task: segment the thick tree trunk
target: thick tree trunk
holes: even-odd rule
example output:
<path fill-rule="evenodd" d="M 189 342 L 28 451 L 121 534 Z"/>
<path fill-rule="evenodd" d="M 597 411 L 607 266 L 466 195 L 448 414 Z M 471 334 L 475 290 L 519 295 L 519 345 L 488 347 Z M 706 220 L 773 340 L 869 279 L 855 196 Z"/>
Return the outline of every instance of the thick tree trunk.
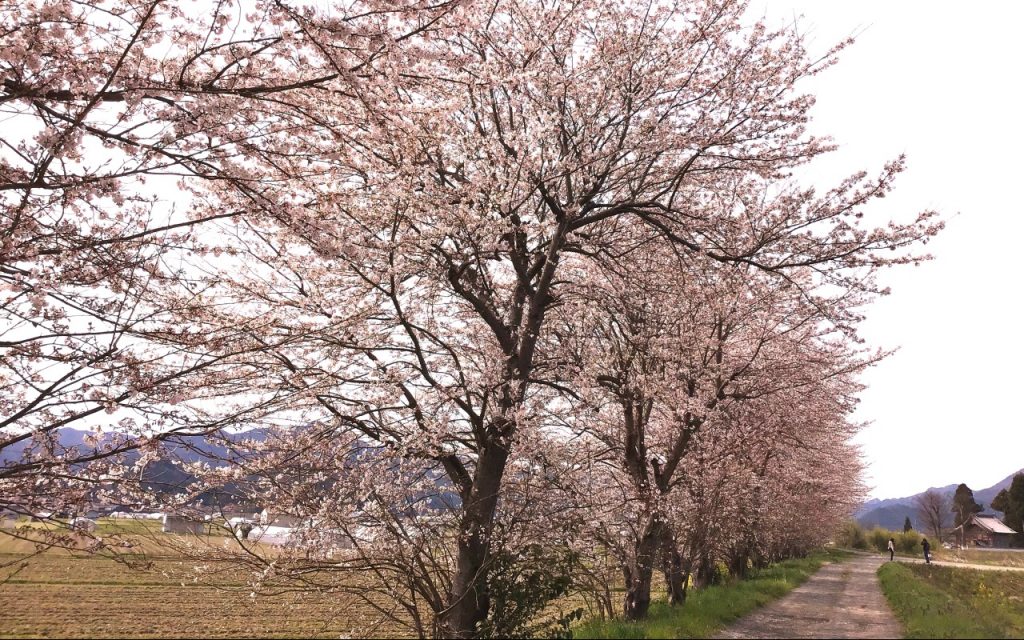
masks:
<path fill-rule="evenodd" d="M 700 553 L 696 562 L 693 575 L 695 588 L 703 588 L 713 583 L 715 576 L 715 567 L 710 556 L 706 553 Z"/>
<path fill-rule="evenodd" d="M 738 551 L 730 556 L 728 564 L 730 575 L 736 578 L 742 579 L 747 577 L 748 573 L 748 563 L 749 555 L 743 551 Z"/>
<path fill-rule="evenodd" d="M 634 560 L 624 568 L 624 574 L 626 585 L 626 592 L 623 611 L 626 619 L 631 620 L 641 620 L 647 615 L 651 599 L 651 585 L 654 567 L 663 544 L 664 526 L 655 516 L 650 516 L 642 535 L 636 545 Z"/>
<path fill-rule="evenodd" d="M 626 593 L 624 601 L 624 615 L 627 620 L 639 620 L 645 618 L 649 609 L 653 568 L 650 564 L 642 565 L 638 563 L 636 567 L 627 568 L 624 572 L 626 580 Z"/>
<path fill-rule="evenodd" d="M 454 578 L 446 602 L 447 608 L 437 616 L 435 623 L 435 636 L 441 638 L 471 638 L 477 636 L 479 624 L 486 620 L 490 607 L 490 599 L 487 585 L 491 530 L 496 509 L 501 481 L 508 457 L 508 449 L 493 443 L 480 452 L 470 499 L 464 503 L 464 513 L 459 525 L 458 551 Z"/>
<path fill-rule="evenodd" d="M 684 604 L 687 596 L 687 585 L 689 578 L 689 568 L 684 562 L 671 527 L 666 524 L 662 528 L 662 542 L 661 551 L 662 569 L 666 585 L 666 590 L 669 604 L 673 606 Z"/>
<path fill-rule="evenodd" d="M 752 560 L 754 567 L 758 569 L 762 569 L 766 568 L 769 564 L 769 558 L 763 553 L 759 551 L 755 551 Z"/>
<path fill-rule="evenodd" d="M 689 580 L 689 572 L 685 570 L 682 558 L 677 549 L 672 545 L 666 550 L 665 555 L 664 573 L 669 604 L 675 606 L 684 604 L 687 596 L 687 584 Z"/>

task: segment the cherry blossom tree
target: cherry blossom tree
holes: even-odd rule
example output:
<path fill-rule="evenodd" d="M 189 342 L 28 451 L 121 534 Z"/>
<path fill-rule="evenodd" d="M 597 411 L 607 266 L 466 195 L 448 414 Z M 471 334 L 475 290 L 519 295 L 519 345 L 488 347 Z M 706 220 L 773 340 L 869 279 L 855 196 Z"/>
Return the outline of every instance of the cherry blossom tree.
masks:
<path fill-rule="evenodd" d="M 412 68 L 393 71 L 394 86 L 379 85 L 374 105 L 389 105 L 364 117 L 372 124 L 345 132 L 357 157 L 340 158 L 336 172 L 348 179 L 309 184 L 308 204 L 281 221 L 291 240 L 306 241 L 334 278 L 354 273 L 349 291 L 361 286 L 381 314 L 372 336 L 355 335 L 354 346 L 368 355 L 364 372 L 386 396 L 369 401 L 343 390 L 319 399 L 331 416 L 371 438 L 440 463 L 461 498 L 454 571 L 437 627 L 442 635 L 465 636 L 485 621 L 492 600 L 485 587 L 490 541 L 508 464 L 524 426 L 532 422 L 537 389 L 559 384 L 560 372 L 542 350 L 549 316 L 567 282 L 585 277 L 594 261 L 611 248 L 627 220 L 646 230 L 650 239 L 705 261 L 741 264 L 776 274 L 819 306 L 849 312 L 822 287 L 827 283 L 843 292 L 872 290 L 871 269 L 916 259 L 905 251 L 935 231 L 927 213 L 909 224 L 868 230 L 859 223 L 859 207 L 888 190 L 902 163 L 889 164 L 875 181 L 857 175 L 822 196 L 777 182 L 789 170 L 828 149 L 802 129 L 812 100 L 793 91 L 794 82 L 827 66 L 832 60 L 808 61 L 795 32 L 742 27 L 743 4 L 694 3 L 681 7 L 584 3 L 552 6 L 511 2 L 467 5 L 438 20 L 440 35 L 421 44 L 422 57 Z M 381 403 L 394 411 L 363 419 Z"/>
<path fill-rule="evenodd" d="M 724 535 L 710 530 L 725 519 L 729 501 L 723 492 L 739 493 L 758 503 L 769 491 L 757 485 L 765 480 L 768 462 L 780 452 L 759 453 L 764 446 L 786 438 L 791 443 L 813 438 L 844 442 L 851 434 L 843 416 L 852 409 L 850 376 L 872 361 L 843 342 L 845 337 L 818 305 L 809 303 L 801 289 L 745 266 L 712 262 L 696 266 L 659 248 L 641 247 L 632 249 L 629 262 L 621 262 L 565 296 L 566 326 L 558 331 L 569 361 L 577 364 L 579 397 L 594 412 L 567 426 L 596 439 L 605 448 L 604 463 L 617 468 L 628 505 L 618 517 L 593 519 L 608 524 L 604 544 L 618 550 L 627 587 L 624 611 L 629 618 L 642 618 L 649 603 L 652 572 L 660 563 L 666 566 L 671 603 L 681 603 L 692 564 L 701 583 L 724 547 L 709 546 Z M 731 549 L 735 567 L 745 566 L 756 540 L 740 538 Z M 673 492 L 688 489 L 675 509 L 669 508 Z M 676 526 L 690 531 L 687 544 L 679 544 Z M 758 526 L 752 516 L 740 525 L 747 533 Z M 696 463 L 701 473 L 688 479 L 686 467 Z M 736 499 L 734 508 L 752 514 L 753 510 Z M 836 485 L 848 486 L 847 476 L 836 476 Z M 623 527 L 632 533 L 631 541 L 621 541 Z M 833 312 L 846 317 L 849 312 L 833 305 Z M 718 465 L 732 470 L 724 475 L 715 470 Z M 863 299 L 851 293 L 846 302 Z"/>
<path fill-rule="evenodd" d="M 838 395 L 832 385 L 821 385 L 809 393 L 786 394 L 770 413 L 747 413 L 752 424 L 781 420 L 786 421 L 770 431 L 773 435 L 743 449 L 738 472 L 730 479 L 729 498 L 736 506 L 725 520 L 724 534 L 717 550 L 717 556 L 725 560 L 731 574 L 743 577 L 750 566 L 761 567 L 770 561 L 801 555 L 826 542 L 842 522 L 850 517 L 863 498 L 864 490 L 860 480 L 861 464 L 858 452 L 849 440 L 859 427 L 844 417 L 850 409 L 837 407 L 837 401 L 848 403 L 848 396 Z"/>
<path fill-rule="evenodd" d="M 517 487 L 557 439 L 551 434 L 580 396 L 578 367 L 567 366 L 554 319 L 575 290 L 632 267 L 630 245 L 652 245 L 661 270 L 685 264 L 686 286 L 665 299 L 672 306 L 695 294 L 698 322 L 670 333 L 688 361 L 704 367 L 691 386 L 679 361 L 637 373 L 664 377 L 654 395 L 618 389 L 620 407 L 642 423 L 654 418 L 666 460 L 649 460 L 637 443 L 627 450 L 648 490 L 672 484 L 691 433 L 719 420 L 721 396 L 772 393 L 772 366 L 804 372 L 799 359 L 783 361 L 783 343 L 813 351 L 816 326 L 796 324 L 769 356 L 752 356 L 795 307 L 811 307 L 841 334 L 851 336 L 878 268 L 920 260 L 919 246 L 939 229 L 931 213 L 874 228 L 861 219 L 863 206 L 888 192 L 903 160 L 886 164 L 875 179 L 860 173 L 821 194 L 791 182 L 791 171 L 831 148 L 805 131 L 813 100 L 795 85 L 831 65 L 838 49 L 817 60 L 806 54 L 798 31 L 745 20 L 745 2 L 700 0 L 684 2 L 356 2 L 327 11 L 280 2 L 221 3 L 213 15 L 197 17 L 170 0 L 139 4 L 32 3 L 4 13 L 3 102 L 26 132 L 4 152 L 4 274 L 9 317 L 46 324 L 10 336 L 15 421 L 3 435 L 5 445 L 111 409 L 130 408 L 152 420 L 120 427 L 150 440 L 202 433 L 261 456 L 227 455 L 222 468 L 194 468 L 197 484 L 171 503 L 176 509 L 233 475 L 302 517 L 332 517 L 330 529 L 355 545 L 361 525 L 377 531 L 350 569 L 380 567 L 409 577 L 403 601 L 425 601 L 431 620 L 414 623 L 440 637 L 471 637 L 494 625 L 493 568 L 502 552 L 526 549 L 542 515 Z M 749 293 L 757 304 L 784 305 L 733 334 L 730 305 Z M 447 485 L 443 516 L 424 511 L 429 478 Z M 45 307 L 76 305 L 101 318 L 91 327 Z M 656 532 L 634 552 L 639 573 L 649 576 Z M 259 444 L 238 445 L 231 431 L 256 427 L 274 435 Z M 70 377 L 47 387 L 54 344 Z M 182 202 L 153 194 L 157 176 L 173 179 Z M 640 343 L 642 358 L 664 361 L 664 345 Z M 40 472 L 31 460 L 11 473 L 22 480 Z M 415 543 L 436 524 L 436 547 Z M 758 383 L 732 392 L 733 376 Z M 659 512 L 640 500 L 650 524 Z M 336 503 L 317 491 L 331 486 Z"/>
<path fill-rule="evenodd" d="M 274 217 L 288 202 L 281 185 L 299 172 L 304 157 L 330 154 L 313 136 L 297 136 L 316 118 L 309 110 L 322 95 L 351 95 L 361 73 L 386 49 L 384 42 L 411 37 L 448 9 L 448 4 L 386 3 L 351 6 L 327 20 L 280 3 L 218 3 L 211 15 L 178 2 L 42 2 L 7 3 L 0 14 L 0 107 L 4 115 L 0 160 L 0 351 L 0 381 L 6 391 L 0 403 L 0 477 L 5 484 L 0 506 L 23 512 L 72 508 L 89 489 L 84 468 L 94 466 L 97 478 L 114 472 L 102 461 L 185 428 L 198 433 L 244 417 L 246 411 L 196 423 L 172 406 L 224 374 L 225 365 L 283 339 L 267 326 L 207 324 L 201 337 L 181 329 L 174 316 L 207 312 L 202 284 L 205 265 L 193 257 L 233 255 L 238 232 L 217 235 L 216 221 L 244 229 L 255 211 Z M 104 430 L 105 435 L 72 446 L 60 439 L 59 430 L 70 425 Z M 230 209 L 197 207 L 213 191 L 233 193 L 238 205 Z M 57 478 L 60 488 L 45 492 L 38 481 L 45 476 Z M 68 483 L 87 482 L 72 493 Z"/>

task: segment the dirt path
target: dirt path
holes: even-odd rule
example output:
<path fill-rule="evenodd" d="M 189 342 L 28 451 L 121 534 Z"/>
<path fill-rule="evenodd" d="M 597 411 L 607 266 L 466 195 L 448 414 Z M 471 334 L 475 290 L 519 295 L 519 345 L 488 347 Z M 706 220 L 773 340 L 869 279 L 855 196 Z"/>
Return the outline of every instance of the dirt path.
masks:
<path fill-rule="evenodd" d="M 719 634 L 718 638 L 899 638 L 903 636 L 903 628 L 894 617 L 881 591 L 876 572 L 883 560 L 877 557 L 857 556 L 845 562 L 827 565 L 791 593 L 743 618 Z"/>

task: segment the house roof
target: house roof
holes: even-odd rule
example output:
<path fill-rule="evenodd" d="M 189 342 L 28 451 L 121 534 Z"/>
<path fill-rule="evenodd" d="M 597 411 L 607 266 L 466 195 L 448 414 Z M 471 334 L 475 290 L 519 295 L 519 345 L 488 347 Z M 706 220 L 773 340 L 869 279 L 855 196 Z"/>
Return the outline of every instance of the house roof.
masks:
<path fill-rule="evenodd" d="M 978 516 L 976 515 L 972 517 L 972 522 L 980 527 L 993 533 L 1006 534 L 1015 534 L 1018 533 L 996 518 L 992 516 Z"/>

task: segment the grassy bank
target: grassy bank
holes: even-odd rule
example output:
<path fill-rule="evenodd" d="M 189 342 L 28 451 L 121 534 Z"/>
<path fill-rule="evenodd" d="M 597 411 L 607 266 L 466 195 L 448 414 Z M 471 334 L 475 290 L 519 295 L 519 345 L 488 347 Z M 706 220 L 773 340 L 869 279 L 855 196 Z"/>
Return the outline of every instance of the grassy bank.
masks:
<path fill-rule="evenodd" d="M 1024 574 L 1012 572 L 982 571 L 956 568 L 888 563 L 881 567 L 878 574 L 885 594 L 897 617 L 904 623 L 909 638 L 1024 638 Z"/>
<path fill-rule="evenodd" d="M 574 630 L 574 638 L 700 638 L 709 637 L 725 626 L 757 608 L 784 595 L 803 582 L 827 562 L 840 560 L 848 555 L 844 551 L 819 551 L 806 558 L 786 561 L 753 573 L 748 579 L 691 591 L 685 606 L 672 608 L 663 600 L 652 603 L 649 619 L 640 622 L 590 620 Z"/>

